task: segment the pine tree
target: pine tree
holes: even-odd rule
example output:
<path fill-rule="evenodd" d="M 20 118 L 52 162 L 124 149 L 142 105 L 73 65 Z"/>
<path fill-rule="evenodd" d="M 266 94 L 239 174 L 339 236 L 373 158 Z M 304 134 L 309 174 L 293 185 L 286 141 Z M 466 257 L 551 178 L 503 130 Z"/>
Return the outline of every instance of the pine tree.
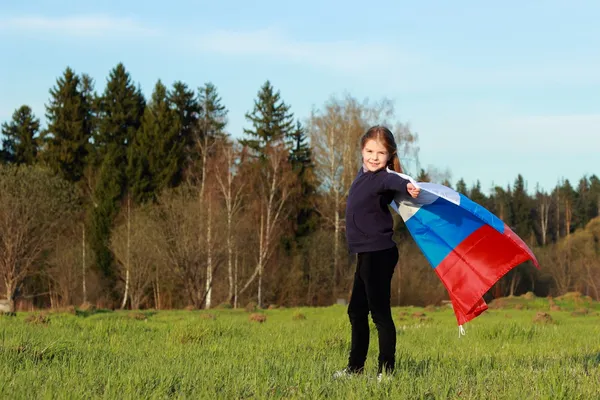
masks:
<path fill-rule="evenodd" d="M 119 63 L 110 73 L 105 90 L 99 101 L 99 121 L 97 134 L 94 138 L 95 144 L 99 152 L 101 158 L 109 151 L 111 146 L 124 147 L 128 145 L 136 133 L 141 124 L 141 118 L 143 114 L 145 106 L 145 100 L 140 89 L 135 87 L 131 81 L 130 75 L 126 70 L 123 64 Z"/>
<path fill-rule="evenodd" d="M 40 127 L 40 121 L 35 116 L 29 106 L 23 105 L 13 113 L 11 123 L 2 123 L 2 133 L 4 137 L 2 141 L 2 151 L 4 160 L 9 163 L 30 165 L 36 162 L 39 144 L 39 140 L 38 136 Z"/>
<path fill-rule="evenodd" d="M 127 187 L 127 147 L 131 142 L 140 126 L 145 105 L 145 101 L 141 91 L 132 84 L 130 76 L 122 64 L 118 64 L 110 73 L 103 95 L 99 99 L 99 115 L 98 128 L 95 133 L 94 140 L 96 162 L 98 170 L 95 189 L 94 198 L 96 205 L 93 210 L 92 220 L 91 245 L 94 250 L 97 264 L 107 277 L 114 278 L 112 266 L 112 256 L 107 246 L 109 242 L 112 223 L 119 210 L 119 206 Z"/>
<path fill-rule="evenodd" d="M 167 90 L 160 80 L 156 84 L 150 103 L 146 107 L 142 120 L 141 127 L 129 149 L 129 166 L 128 173 L 129 189 L 135 202 L 141 203 L 153 199 L 162 189 L 175 186 L 179 183 L 180 167 L 182 163 L 184 143 L 180 141 L 180 127 L 177 112 L 171 108 L 167 95 Z"/>
<path fill-rule="evenodd" d="M 72 182 L 77 182 L 82 178 L 90 149 L 90 139 L 93 129 L 93 104 L 94 100 L 93 87 L 93 81 L 87 75 L 82 79 L 76 75 L 72 69 L 67 67 L 62 77 L 58 78 L 56 86 L 50 90 L 51 98 L 46 107 L 46 117 L 48 121 L 48 126 L 44 133 L 44 139 L 46 143 L 46 148 L 44 152 L 44 158 L 54 172 Z"/>
<path fill-rule="evenodd" d="M 179 130 L 179 140 L 184 146 L 184 158 L 180 167 L 182 175 L 198 157 L 197 154 L 194 133 L 197 128 L 200 109 L 197 99 L 193 90 L 189 89 L 187 85 L 180 81 L 178 81 L 173 84 L 172 90 L 168 93 L 168 99 L 178 116 Z"/>
<path fill-rule="evenodd" d="M 561 187 L 559 188 L 561 213 L 564 221 L 564 232 L 566 236 L 572 233 L 575 227 L 574 220 L 574 211 L 575 205 L 577 198 L 577 194 L 573 187 L 567 178 L 563 183 Z"/>
<path fill-rule="evenodd" d="M 460 193 L 464 195 L 468 195 L 468 191 L 466 183 L 463 178 L 459 179 L 459 180 L 456 185 L 456 189 L 455 190 L 459 193 Z"/>
<path fill-rule="evenodd" d="M 317 185 L 311 149 L 307 142 L 307 137 L 305 129 L 299 121 L 296 122 L 296 127 L 290 136 L 292 145 L 289 160 L 292 166 L 292 170 L 297 174 L 299 182 L 299 191 L 297 195 L 297 201 L 292 202 L 295 206 L 296 224 L 295 233 L 296 239 L 307 236 L 315 230 L 317 225 L 317 214 L 314 207 Z"/>
<path fill-rule="evenodd" d="M 524 179 L 522 175 L 518 174 L 514 184 L 511 202 L 511 225 L 517 235 L 526 240 L 531 233 L 532 225 L 532 213 L 531 200 L 526 191 Z"/>
<path fill-rule="evenodd" d="M 227 123 L 227 117 L 228 111 L 221 103 L 222 100 L 218 94 L 216 86 L 209 82 L 199 89 L 198 98 L 199 107 L 200 109 L 198 121 L 199 134 L 200 138 L 208 137 L 214 139 L 222 137 L 225 135 L 224 129 Z"/>
<path fill-rule="evenodd" d="M 418 175 L 416 179 L 418 183 L 419 182 L 430 182 L 431 180 L 431 178 L 429 174 L 422 168 L 421 168 Z"/>
<path fill-rule="evenodd" d="M 587 219 L 588 221 L 600 215 L 600 180 L 597 175 L 593 175 L 589 178 L 590 186 L 587 208 Z"/>
<path fill-rule="evenodd" d="M 481 188 L 481 184 L 479 180 L 476 181 L 476 182 L 471 188 L 469 192 L 469 196 L 468 197 L 473 201 L 485 207 L 488 207 L 488 200 L 484 193 L 482 192 Z"/>
<path fill-rule="evenodd" d="M 252 124 L 253 128 L 249 129 L 244 128 L 244 133 L 250 137 L 250 139 L 241 139 L 240 143 L 254 151 L 255 155 L 263 158 L 265 154 L 265 148 L 272 143 L 282 141 L 289 141 L 289 137 L 292 133 L 294 129 L 294 117 L 290 110 L 290 106 L 285 103 L 282 99 L 279 91 L 276 92 L 268 79 L 258 92 L 257 98 L 254 102 L 254 107 L 252 113 L 246 113 L 245 116 Z"/>
<path fill-rule="evenodd" d="M 227 123 L 227 117 L 228 111 L 221 103 L 222 100 L 218 94 L 216 86 L 209 82 L 199 89 L 198 100 L 200 110 L 194 136 L 196 144 L 196 148 L 200 156 L 198 168 L 200 175 L 201 196 L 204 191 L 208 161 L 214 150 L 214 145 L 218 140 L 225 139 L 227 136 L 224 130 Z"/>
<path fill-rule="evenodd" d="M 499 186 L 495 186 L 492 194 L 489 199 L 490 211 L 493 213 L 506 223 L 510 224 L 511 218 L 510 201 L 511 203 L 511 190 L 510 186 L 505 189 Z"/>
<path fill-rule="evenodd" d="M 573 223 L 574 229 L 584 228 L 589 220 L 587 219 L 589 199 L 590 195 L 590 184 L 586 176 L 583 176 L 579 181 L 577 190 L 575 196 L 573 211 Z"/>

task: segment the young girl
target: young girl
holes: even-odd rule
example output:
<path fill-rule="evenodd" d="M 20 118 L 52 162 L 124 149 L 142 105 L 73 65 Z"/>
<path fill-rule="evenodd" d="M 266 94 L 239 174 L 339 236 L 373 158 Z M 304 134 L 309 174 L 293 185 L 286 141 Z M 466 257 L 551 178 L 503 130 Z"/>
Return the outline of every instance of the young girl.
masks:
<path fill-rule="evenodd" d="M 357 253 L 357 263 L 351 298 L 348 308 L 348 313 L 351 325 L 351 348 L 347 367 L 335 373 L 335 378 L 363 372 L 369 345 L 369 331 L 368 316 L 370 312 L 377 329 L 379 342 L 378 373 L 378 380 L 381 380 L 383 372 L 392 373 L 395 367 L 396 330 L 392 319 L 390 302 L 392 277 L 399 256 L 396 244 L 392 239 L 393 231 L 393 220 L 388 207 L 397 192 L 407 193 L 413 197 L 417 197 L 420 191 L 408 181 L 394 174 L 388 172 L 387 168 L 398 172 L 402 172 L 397 152 L 397 146 L 390 130 L 381 126 L 373 126 L 361 137 L 362 166 L 350 188 L 346 210 L 346 235 L 350 253 Z"/>

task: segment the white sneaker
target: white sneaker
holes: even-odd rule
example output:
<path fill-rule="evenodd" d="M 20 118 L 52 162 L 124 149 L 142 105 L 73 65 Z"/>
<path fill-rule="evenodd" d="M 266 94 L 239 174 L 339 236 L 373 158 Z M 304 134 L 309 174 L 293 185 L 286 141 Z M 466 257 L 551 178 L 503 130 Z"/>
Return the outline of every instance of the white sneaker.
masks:
<path fill-rule="evenodd" d="M 380 383 L 384 381 L 387 382 L 391 380 L 391 376 L 387 374 L 381 373 L 381 372 L 377 374 L 377 382 Z"/>
<path fill-rule="evenodd" d="M 352 377 L 359 374 L 361 372 L 353 372 L 347 367 L 343 369 L 335 372 L 333 375 L 333 379 L 348 378 Z"/>

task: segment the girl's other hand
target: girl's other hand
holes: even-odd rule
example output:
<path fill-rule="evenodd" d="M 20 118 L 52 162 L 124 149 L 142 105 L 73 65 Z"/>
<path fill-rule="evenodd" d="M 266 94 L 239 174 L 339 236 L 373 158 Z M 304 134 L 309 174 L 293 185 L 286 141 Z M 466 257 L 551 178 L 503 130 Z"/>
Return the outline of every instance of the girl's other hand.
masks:
<path fill-rule="evenodd" d="M 407 185 L 407 192 L 414 198 L 418 197 L 419 193 L 420 193 L 420 189 L 416 187 L 411 183 L 409 182 Z"/>

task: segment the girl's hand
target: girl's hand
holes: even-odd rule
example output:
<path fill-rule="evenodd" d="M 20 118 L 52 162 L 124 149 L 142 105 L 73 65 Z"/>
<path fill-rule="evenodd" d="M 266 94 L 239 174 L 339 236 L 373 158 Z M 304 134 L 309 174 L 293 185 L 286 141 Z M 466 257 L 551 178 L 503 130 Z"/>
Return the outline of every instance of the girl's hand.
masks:
<path fill-rule="evenodd" d="M 411 183 L 409 182 L 407 185 L 407 192 L 414 198 L 418 197 L 419 193 L 420 193 L 420 189 L 416 187 Z"/>

